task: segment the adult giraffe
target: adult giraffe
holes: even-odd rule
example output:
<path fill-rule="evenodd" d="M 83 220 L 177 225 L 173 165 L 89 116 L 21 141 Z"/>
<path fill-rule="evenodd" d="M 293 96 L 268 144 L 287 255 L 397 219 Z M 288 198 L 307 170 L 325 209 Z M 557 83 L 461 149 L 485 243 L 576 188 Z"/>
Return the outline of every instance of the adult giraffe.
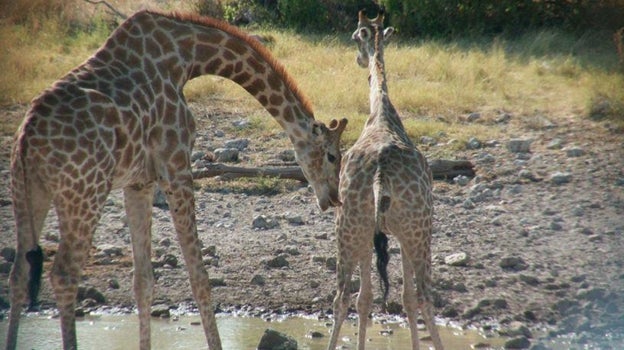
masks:
<path fill-rule="evenodd" d="M 123 188 L 125 205 L 131 235 L 134 265 L 134 289 L 140 318 L 140 349 L 150 349 L 150 310 L 154 285 L 151 261 L 151 212 L 153 192 L 156 182 L 165 193 L 191 281 L 192 292 L 197 303 L 209 348 L 220 350 L 221 346 L 211 301 L 208 273 L 203 266 L 197 233 L 190 157 L 195 135 L 195 123 L 183 94 L 183 86 L 191 79 L 209 73 L 232 79 L 257 99 L 285 130 L 294 146 L 297 159 L 314 190 L 321 211 L 339 204 L 337 189 L 340 160 L 339 139 L 347 120 L 332 121 L 329 128 L 314 118 L 311 106 L 281 65 L 254 39 L 226 23 L 199 16 L 140 11 L 120 25 L 93 56 L 59 80 L 34 100 L 17 132 L 11 159 L 11 186 L 17 238 L 17 254 L 10 276 L 10 309 L 6 348 L 15 350 L 22 303 L 29 299 L 31 308 L 36 305 L 42 269 L 43 255 L 38 244 L 44 220 L 52 202 L 57 212 L 60 230 L 60 241 L 51 272 L 51 281 L 60 315 L 64 349 L 77 349 L 74 308 L 79 280 L 105 200 L 112 189 Z"/>
<path fill-rule="evenodd" d="M 369 68 L 370 114 L 361 135 L 344 156 L 339 188 L 342 205 L 336 209 L 336 231 L 338 252 L 337 267 L 337 293 L 333 303 L 334 323 L 328 349 L 335 350 L 341 326 L 347 314 L 350 297 L 349 286 L 354 269 L 360 265 L 360 289 L 357 301 L 358 325 L 358 349 L 363 350 L 365 346 L 367 321 L 373 297 L 371 282 L 371 262 L 373 243 L 377 254 L 377 264 L 383 289 L 384 304 L 388 293 L 389 282 L 387 273 L 388 255 L 387 232 L 400 242 L 403 274 L 403 303 L 409 322 L 412 349 L 419 349 L 416 319 L 420 309 L 436 350 L 443 348 L 433 317 L 431 298 L 431 246 L 433 213 L 432 174 L 425 158 L 412 143 L 404 128 L 399 115 L 390 100 L 386 80 L 383 45 L 393 32 L 392 26 L 384 30 L 382 12 L 372 21 L 360 10 L 358 26 L 351 38 L 358 44 L 357 63 L 364 68 Z M 414 291 L 414 279 L 417 287 Z"/>

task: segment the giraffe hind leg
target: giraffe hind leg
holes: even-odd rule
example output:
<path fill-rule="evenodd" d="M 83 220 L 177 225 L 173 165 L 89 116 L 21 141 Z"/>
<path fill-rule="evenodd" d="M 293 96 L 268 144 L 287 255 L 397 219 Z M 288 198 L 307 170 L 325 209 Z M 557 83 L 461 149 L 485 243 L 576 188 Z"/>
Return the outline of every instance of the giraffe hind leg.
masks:
<path fill-rule="evenodd" d="M 357 343 L 358 349 L 362 350 L 365 348 L 368 319 L 373 299 L 371 276 L 371 258 L 370 255 L 360 262 L 360 287 L 359 294 L 357 298 L 358 326 L 358 341 Z"/>
<path fill-rule="evenodd" d="M 125 209 L 127 214 L 132 242 L 134 268 L 133 285 L 139 316 L 139 333 L 140 349 L 149 349 L 151 344 L 150 315 L 153 293 L 154 280 L 151 262 L 151 210 L 154 187 L 154 183 L 143 187 L 132 186 L 124 188 L 124 193 Z"/>
<path fill-rule="evenodd" d="M 17 349 L 17 336 L 20 317 L 25 302 L 29 297 L 31 308 L 38 304 L 37 297 L 41 282 L 43 255 L 37 242 L 49 209 L 50 201 L 50 194 L 40 186 L 38 182 L 28 183 L 18 180 L 18 183 L 13 183 L 12 194 L 14 214 L 16 223 L 16 231 L 17 247 L 14 262 L 9 276 L 10 302 L 9 323 L 6 340 L 6 349 Z M 21 179 L 18 174 L 12 173 L 12 179 Z M 37 201 L 30 201 L 35 197 Z"/>

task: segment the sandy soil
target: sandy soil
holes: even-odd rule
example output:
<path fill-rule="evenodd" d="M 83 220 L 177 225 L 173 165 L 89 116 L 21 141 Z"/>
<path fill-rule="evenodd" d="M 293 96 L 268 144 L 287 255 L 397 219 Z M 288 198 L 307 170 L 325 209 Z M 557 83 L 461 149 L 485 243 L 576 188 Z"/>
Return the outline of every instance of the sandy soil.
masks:
<path fill-rule="evenodd" d="M 441 320 L 463 326 L 474 326 L 512 337 L 527 337 L 535 346 L 548 337 L 572 333 L 572 347 L 619 348 L 624 330 L 624 137 L 609 130 L 609 124 L 591 122 L 580 117 L 514 116 L 488 122 L 499 124 L 505 130 L 499 140 L 482 140 L 471 149 L 457 153 L 456 157 L 468 159 L 476 165 L 477 175 L 465 184 L 452 181 L 435 181 L 435 227 L 433 247 L 433 275 L 435 283 L 435 311 Z M 199 181 L 196 192 L 198 230 L 204 246 L 205 262 L 213 281 L 214 303 L 219 310 L 245 309 L 258 315 L 268 312 L 330 312 L 335 280 L 333 268 L 335 249 L 332 212 L 320 213 L 310 190 L 303 184 L 287 181 L 278 190 L 263 194 L 258 188 L 246 190 L 229 182 L 211 179 Z M 93 249 L 81 285 L 89 289 L 87 296 L 96 299 L 103 295 L 107 306 L 133 307 L 131 253 L 121 194 L 117 191 L 111 195 L 93 243 Z M 155 304 L 193 305 L 184 265 L 166 206 L 156 205 L 153 212 L 153 259 L 156 278 Z M 10 266 L 10 249 L 15 243 L 12 210 L 8 187 L 8 158 L 12 138 L 3 137 L 0 146 L 0 260 L 0 309 L 6 310 L 8 299 L 7 277 Z M 244 127 L 245 115 L 226 115 L 203 105 L 191 104 L 200 127 L 195 152 L 208 152 L 238 137 L 236 130 Z M 280 134 L 249 139 L 249 144 L 240 154 L 239 165 L 257 166 L 276 158 L 289 147 Z M 58 240 L 57 220 L 51 211 L 40 240 L 49 257 L 45 267 L 49 273 Z M 400 302 L 400 261 L 397 242 L 391 239 L 391 301 Z M 508 149 L 509 141 L 516 138 L 532 140 L 529 152 L 513 152 Z M 54 307 L 53 298 L 47 278 L 42 293 L 43 307 Z M 88 300 L 82 304 L 85 311 L 102 304 Z M 446 144 L 420 147 L 429 154 Z M 258 228 L 257 217 L 264 217 L 268 228 Z M 23 107 L 0 114 L 24 113 Z M 284 144 L 284 148 L 270 147 L 266 144 Z"/>

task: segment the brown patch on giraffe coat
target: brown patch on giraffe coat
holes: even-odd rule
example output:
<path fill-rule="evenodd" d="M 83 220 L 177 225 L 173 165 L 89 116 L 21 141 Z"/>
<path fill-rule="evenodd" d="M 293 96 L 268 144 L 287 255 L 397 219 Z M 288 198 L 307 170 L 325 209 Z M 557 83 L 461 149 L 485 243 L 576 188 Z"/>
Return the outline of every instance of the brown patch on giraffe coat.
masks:
<path fill-rule="evenodd" d="M 217 55 L 219 51 L 218 47 L 216 47 L 212 45 L 207 45 L 201 42 L 195 45 L 195 59 L 198 60 L 205 60 L 209 58 Z"/>
<path fill-rule="evenodd" d="M 263 74 L 267 71 L 263 63 L 258 59 L 252 55 L 253 56 L 248 57 L 246 61 L 249 65 L 254 71 L 255 72 L 259 74 Z"/>
<path fill-rule="evenodd" d="M 247 52 L 247 48 L 243 45 L 237 40 L 230 39 L 225 42 L 224 46 L 235 53 L 241 56 Z"/>
<path fill-rule="evenodd" d="M 222 67 L 217 73 L 218 75 L 227 77 L 231 75 L 233 70 L 233 66 L 231 64 L 227 64 L 223 66 Z"/>
<path fill-rule="evenodd" d="M 281 96 L 277 94 L 273 94 L 269 97 L 269 101 L 271 104 L 279 106 L 280 105 L 284 102 L 284 98 Z M 287 120 L 290 122 L 292 121 L 292 117 L 291 120 Z"/>
<path fill-rule="evenodd" d="M 287 106 L 283 108 L 283 119 L 290 123 L 294 122 L 294 120 L 293 109 L 289 106 Z"/>
<path fill-rule="evenodd" d="M 232 80 L 241 85 L 243 85 L 252 78 L 252 75 L 247 72 L 242 72 L 232 77 Z M 246 86 L 245 88 L 249 93 L 249 88 L 248 90 Z"/>

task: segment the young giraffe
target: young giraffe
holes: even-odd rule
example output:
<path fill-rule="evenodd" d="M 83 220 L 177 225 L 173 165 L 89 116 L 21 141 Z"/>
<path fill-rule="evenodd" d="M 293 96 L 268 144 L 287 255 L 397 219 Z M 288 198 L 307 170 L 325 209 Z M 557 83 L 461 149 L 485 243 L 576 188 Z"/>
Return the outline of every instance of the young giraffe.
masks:
<path fill-rule="evenodd" d="M 140 11 L 120 25 L 94 55 L 36 98 L 17 133 L 11 159 L 11 181 L 17 239 L 17 254 L 10 276 L 10 312 L 6 348 L 15 350 L 22 303 L 29 299 L 31 307 L 36 307 L 43 257 L 38 243 L 44 220 L 52 202 L 58 215 L 61 237 L 50 277 L 60 315 L 64 349 L 77 349 L 74 307 L 80 275 L 90 249 L 93 234 L 107 196 L 112 189 L 123 188 L 132 244 L 134 264 L 134 290 L 140 318 L 140 349 L 150 349 L 150 310 L 154 285 L 151 261 L 151 211 L 154 187 L 156 182 L 165 192 L 189 275 L 193 294 L 198 306 L 209 349 L 220 349 L 221 345 L 211 302 L 208 274 L 203 266 L 196 226 L 190 157 L 195 135 L 195 123 L 183 95 L 183 87 L 188 80 L 204 74 L 214 74 L 233 80 L 253 95 L 287 132 L 305 176 L 311 183 L 321 210 L 340 204 L 337 189 L 340 164 L 339 139 L 347 120 L 332 121 L 329 128 L 314 118 L 311 106 L 281 65 L 254 39 L 235 28 L 219 21 L 187 15 Z"/>
<path fill-rule="evenodd" d="M 393 27 L 383 30 L 383 14 L 370 21 L 361 10 L 358 26 L 352 37 L 359 47 L 357 62 L 362 67 L 369 67 L 370 103 L 370 115 L 360 137 L 344 156 L 339 189 L 343 205 L 336 209 L 336 230 L 338 250 L 337 269 L 337 294 L 334 300 L 334 323 L 328 349 L 335 349 L 341 326 L 347 314 L 350 297 L 349 285 L 353 271 L 359 264 L 361 284 L 356 306 L 358 315 L 358 349 L 365 348 L 367 320 L 372 302 L 371 269 L 372 248 L 373 242 L 377 256 L 377 264 L 386 302 L 389 284 L 386 270 L 389 257 L 386 233 L 394 235 L 400 243 L 401 249 L 403 276 L 403 302 L 409 321 L 412 349 L 419 349 L 417 330 L 417 311 L 421 311 L 435 348 L 439 350 L 443 348 L 433 318 L 430 292 L 431 280 L 431 258 L 430 247 L 432 231 L 433 202 L 432 195 L 432 175 L 425 158 L 412 143 L 405 131 L 400 118 L 388 97 L 383 56 L 383 44 L 393 32 Z M 412 282 L 416 277 L 416 292 Z"/>

